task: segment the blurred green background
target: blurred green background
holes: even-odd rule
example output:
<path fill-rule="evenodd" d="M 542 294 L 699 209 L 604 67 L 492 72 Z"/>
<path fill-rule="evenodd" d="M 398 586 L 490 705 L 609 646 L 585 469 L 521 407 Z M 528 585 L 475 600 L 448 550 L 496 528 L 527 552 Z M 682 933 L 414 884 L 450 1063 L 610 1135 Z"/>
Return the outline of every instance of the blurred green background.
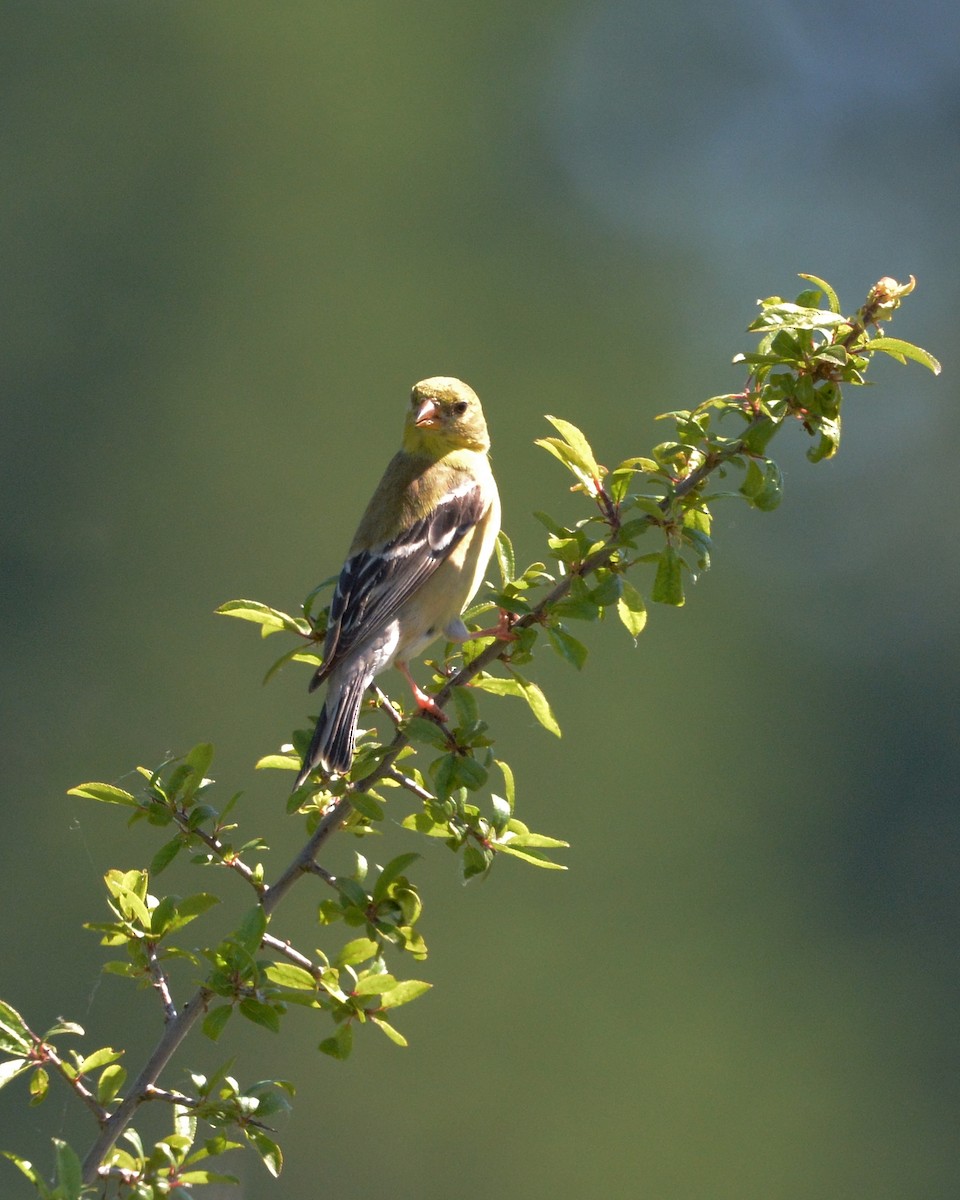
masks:
<path fill-rule="evenodd" d="M 812 468 L 799 429 L 777 444 L 787 495 L 778 513 L 720 510 L 715 563 L 680 612 L 655 610 L 636 651 L 619 627 L 589 628 L 590 662 L 580 677 L 545 650 L 537 670 L 566 732 L 557 743 L 510 700 L 485 702 L 531 827 L 572 841 L 567 875 L 502 862 L 488 882 L 462 889 L 447 850 L 428 846 L 422 872 L 430 959 L 417 971 L 437 987 L 397 1019 L 412 1045 L 403 1052 L 371 1030 L 344 1066 L 313 1051 L 321 1032 L 296 1014 L 284 1039 L 232 1025 L 220 1046 L 190 1042 L 180 1067 L 236 1056 L 242 1079 L 278 1074 L 300 1084 L 294 1116 L 280 1129 L 288 1163 L 279 1186 L 251 1159 L 240 1163 L 246 1197 L 640 1197 L 644 1200 L 931 1200 L 956 1196 L 960 1168 L 957 619 L 956 345 L 960 11 L 953 1 L 651 3 L 494 0 L 483 5 L 42 1 L 2 6 L 2 573 L 2 995 L 42 1029 L 60 1013 L 87 1026 L 93 1044 L 131 1045 L 131 1068 L 156 1036 L 160 1007 L 99 971 L 103 953 L 79 923 L 103 918 L 102 872 L 147 863 L 158 836 L 63 793 L 82 779 L 128 782 L 130 769 L 212 739 L 223 799 L 242 787 L 241 817 L 271 842 L 268 873 L 288 858 L 300 829 L 283 817 L 285 781 L 252 770 L 315 706 L 296 670 L 259 687 L 274 646 L 211 610 L 239 595 L 290 608 L 340 564 L 355 521 L 398 436 L 409 384 L 434 373 L 462 375 L 485 399 L 508 528 L 525 562 L 542 553 L 532 509 L 574 514 L 564 472 L 534 445 L 549 411 L 582 425 L 608 464 L 663 438 L 653 414 L 737 388 L 755 297 L 799 291 L 798 270 L 829 278 L 851 309 L 882 274 L 920 281 L 893 329 L 944 359 L 944 377 L 878 363 L 875 388 L 849 394 L 840 458 Z M 90 1144 L 89 1118 L 61 1095 L 27 1111 L 20 1080 L 0 1096 L 1 1144 L 46 1163 L 51 1134 Z M 281 931 L 313 943 L 309 885 L 280 916 Z M 172 870 L 167 888 L 199 890 L 215 881 Z M 12 1168 L 0 1166 L 2 1195 L 28 1195 Z M 380 856 L 411 847 L 399 829 Z"/>

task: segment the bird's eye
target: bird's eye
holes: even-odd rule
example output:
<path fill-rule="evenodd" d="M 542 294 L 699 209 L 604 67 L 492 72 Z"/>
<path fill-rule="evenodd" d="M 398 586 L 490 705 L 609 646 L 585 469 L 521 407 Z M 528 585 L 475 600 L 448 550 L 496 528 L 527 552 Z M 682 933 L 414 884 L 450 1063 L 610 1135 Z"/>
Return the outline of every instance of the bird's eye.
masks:
<path fill-rule="evenodd" d="M 455 415 L 460 416 L 464 415 L 467 411 L 468 405 L 466 401 L 460 400 L 453 405 L 453 411 Z"/>

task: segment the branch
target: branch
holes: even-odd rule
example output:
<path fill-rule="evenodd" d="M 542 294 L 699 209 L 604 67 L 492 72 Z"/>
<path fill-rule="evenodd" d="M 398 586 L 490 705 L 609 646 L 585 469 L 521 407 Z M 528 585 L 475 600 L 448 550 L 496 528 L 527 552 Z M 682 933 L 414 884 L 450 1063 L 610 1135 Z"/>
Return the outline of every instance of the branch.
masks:
<path fill-rule="evenodd" d="M 201 987 L 183 1007 L 177 1017 L 168 1023 L 158 1044 L 120 1105 L 102 1124 L 101 1132 L 91 1147 L 83 1163 L 83 1182 L 89 1186 L 96 1182 L 103 1159 L 131 1120 L 139 1104 L 146 1099 L 160 1074 L 198 1019 L 202 1016 L 213 993 L 206 987 Z"/>
<path fill-rule="evenodd" d="M 819 457 L 834 453 L 839 436 L 839 385 L 836 389 L 835 411 L 811 412 L 804 398 L 781 388 L 768 404 L 765 382 L 774 366 L 803 381 L 863 383 L 859 374 L 870 350 L 867 328 L 892 312 L 913 286 L 882 279 L 853 319 L 826 317 L 832 330 L 829 356 L 818 344 L 809 355 L 801 337 L 794 361 L 767 352 L 749 357 L 756 365 L 757 390 L 722 399 L 746 421 L 739 438 L 714 438 L 698 449 L 681 437 L 680 454 L 671 458 L 666 454 L 649 468 L 666 494 L 633 498 L 633 503 L 643 502 L 643 514 L 631 524 L 635 532 L 645 524 L 662 527 L 669 541 L 681 532 L 685 514 L 700 503 L 694 496 L 713 473 L 738 457 L 753 469 L 770 435 L 780 429 L 788 416 L 797 417 L 811 434 L 836 417 L 836 429 Z M 340 795 L 330 795 L 313 833 L 271 886 L 265 884 L 213 834 L 190 826 L 186 810 L 174 812 L 182 831 L 198 838 L 222 863 L 239 873 L 257 892 L 264 915 L 269 917 L 300 878 L 313 873 L 336 887 L 335 877 L 317 863 L 318 854 L 353 811 L 353 798 L 370 791 L 382 779 L 391 779 L 425 801 L 434 797 L 394 764 L 410 741 L 403 716 L 378 687 L 373 690 L 395 729 L 392 740 L 380 750 L 376 765 L 360 778 L 344 784 Z M 605 531 L 601 539 L 584 543 L 584 558 L 560 563 L 562 573 L 537 604 L 513 620 L 513 630 L 548 624 L 553 608 L 569 594 L 575 583 L 610 568 L 619 573 L 632 565 L 625 556 L 631 542 L 621 523 L 622 495 L 612 484 L 610 493 L 603 488 L 604 468 L 597 468 L 586 440 L 574 427 L 550 418 L 561 433 L 566 426 L 575 436 L 575 443 L 554 443 L 554 450 L 581 481 L 581 488 L 596 501 Z M 177 1014 L 165 976 L 153 955 L 150 960 L 151 977 L 163 1000 L 167 1024 L 159 1043 L 118 1108 L 108 1117 L 91 1093 L 51 1054 L 50 1059 L 94 1112 L 103 1128 L 84 1161 L 83 1178 L 88 1185 L 96 1182 L 104 1158 L 141 1103 L 149 1098 L 189 1104 L 180 1094 L 156 1087 L 159 1075 L 207 1007 L 214 991 L 203 985 Z M 498 659 L 510 659 L 512 641 L 494 640 L 444 682 L 433 698 L 441 707 Z M 318 630 L 307 631 L 274 610 L 244 602 L 232 602 L 219 610 L 285 628 L 316 641 Z M 260 943 L 316 976 L 316 964 L 279 938 L 264 932 Z M 903 360 L 903 353 L 939 370 L 927 353 L 888 339 L 875 347 Z M 754 330 L 773 330 L 793 306 L 770 303 L 762 318 L 775 324 L 755 323 Z M 627 460 L 620 470 L 640 470 L 630 464 L 648 460 Z M 88 785 L 85 793 L 117 802 L 115 796 L 97 796 Z M 692 414 L 682 414 L 693 427 Z"/>

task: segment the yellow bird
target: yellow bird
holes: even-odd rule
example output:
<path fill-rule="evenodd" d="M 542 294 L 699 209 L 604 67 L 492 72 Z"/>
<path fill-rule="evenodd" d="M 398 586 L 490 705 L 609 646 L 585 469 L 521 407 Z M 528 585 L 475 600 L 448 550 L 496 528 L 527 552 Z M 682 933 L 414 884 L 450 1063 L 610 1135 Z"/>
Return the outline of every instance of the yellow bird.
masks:
<path fill-rule="evenodd" d="M 460 616 L 482 581 L 500 526 L 500 500 L 488 457 L 490 442 L 479 398 L 469 386 L 454 377 L 432 377 L 413 386 L 400 451 L 392 458 L 361 520 L 333 595 L 322 663 L 309 685 L 311 691 L 327 681 L 327 696 L 294 788 L 300 787 L 318 766 L 329 775 L 342 775 L 349 769 L 354 753 L 356 726 L 363 694 L 376 676 L 393 664 L 407 677 L 419 707 L 440 714 L 436 704 L 414 683 L 406 664 L 443 633 L 452 642 L 471 637 Z"/>

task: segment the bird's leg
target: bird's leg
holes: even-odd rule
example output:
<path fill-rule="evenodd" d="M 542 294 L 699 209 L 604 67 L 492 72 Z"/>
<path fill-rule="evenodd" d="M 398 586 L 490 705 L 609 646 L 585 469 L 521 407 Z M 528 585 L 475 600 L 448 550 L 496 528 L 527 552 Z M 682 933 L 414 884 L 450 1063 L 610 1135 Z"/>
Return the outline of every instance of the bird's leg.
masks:
<path fill-rule="evenodd" d="M 421 689 L 413 678 L 404 662 L 396 661 L 394 664 L 408 682 L 418 708 L 422 711 L 428 713 L 439 721 L 444 722 L 448 720 L 446 713 L 436 704 L 433 698 Z"/>
<path fill-rule="evenodd" d="M 516 619 L 516 615 L 502 608 L 498 608 L 498 624 L 490 628 L 478 631 L 469 631 L 463 640 L 472 640 L 491 637 L 499 641 L 509 642 L 518 640 L 518 635 L 512 631 L 512 625 Z"/>

